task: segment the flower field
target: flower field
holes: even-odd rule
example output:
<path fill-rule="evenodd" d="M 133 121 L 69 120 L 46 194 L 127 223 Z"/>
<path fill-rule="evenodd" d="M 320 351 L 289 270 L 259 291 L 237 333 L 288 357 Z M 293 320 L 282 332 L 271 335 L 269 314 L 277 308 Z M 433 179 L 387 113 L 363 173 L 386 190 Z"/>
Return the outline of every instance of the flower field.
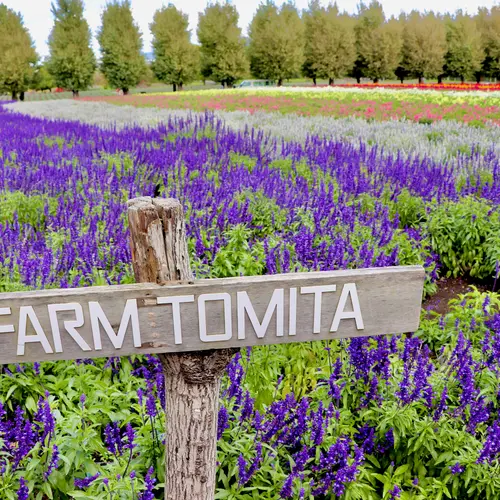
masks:
<path fill-rule="evenodd" d="M 86 97 L 85 100 L 96 101 L 103 101 L 115 104 L 126 104 L 136 106 L 149 106 L 172 109 L 186 109 L 199 111 L 212 110 L 236 111 L 241 110 L 255 112 L 260 110 L 268 112 L 293 113 L 304 116 L 320 115 L 338 118 L 347 117 L 356 117 L 368 120 L 382 121 L 403 119 L 426 124 L 443 120 L 451 120 L 463 122 L 480 127 L 489 124 L 500 124 L 500 93 L 497 89 L 489 92 L 469 90 L 453 91 L 441 91 L 416 88 L 399 89 L 371 86 L 369 88 L 344 86 L 346 87 L 328 87 L 306 88 L 302 87 L 258 88 L 250 90 L 234 89 L 224 91 L 216 90 L 206 90 L 194 92 L 124 96 Z"/>
<path fill-rule="evenodd" d="M 420 329 L 412 335 L 273 346 L 240 351 L 229 365 L 221 394 L 216 498 L 229 500 L 328 499 L 361 500 L 498 499 L 500 488 L 500 296 L 495 292 L 500 271 L 500 186 L 499 95 L 495 93 L 375 90 L 303 92 L 284 90 L 273 93 L 211 92 L 117 98 L 122 103 L 147 106 L 141 109 L 82 100 L 0 105 L 0 291 L 132 283 L 125 200 L 156 191 L 180 199 L 185 208 L 192 268 L 200 278 L 417 264 L 426 268 L 425 300 L 436 292 L 440 277 L 459 277 L 482 286 L 453 299 L 442 316 L 423 309 Z M 148 500 L 163 498 L 164 383 L 160 365 L 155 356 L 4 366 L 0 378 L 0 499 L 47 499 Z M 368 101 L 406 110 L 397 116 L 378 116 L 370 122 L 328 111 L 336 106 L 364 107 Z M 435 105 L 444 119 L 416 119 Z M 216 112 L 194 113 L 180 109 L 211 110 Z"/>
<path fill-rule="evenodd" d="M 465 83 L 447 83 L 443 84 L 429 83 L 367 83 L 361 84 L 342 84 L 337 86 L 343 87 L 371 89 L 376 88 L 382 88 L 400 90 L 415 89 L 426 90 L 449 91 L 496 91 L 494 92 L 500 91 L 500 85 L 496 83 L 483 83 L 479 84 Z"/>

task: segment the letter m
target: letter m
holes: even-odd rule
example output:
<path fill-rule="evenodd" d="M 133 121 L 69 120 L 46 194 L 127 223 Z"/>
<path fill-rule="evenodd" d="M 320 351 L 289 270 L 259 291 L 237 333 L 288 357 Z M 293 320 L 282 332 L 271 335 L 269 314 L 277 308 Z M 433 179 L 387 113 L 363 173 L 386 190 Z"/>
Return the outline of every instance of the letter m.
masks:
<path fill-rule="evenodd" d="M 275 310 L 276 310 L 276 336 L 283 336 L 284 328 L 284 289 L 275 289 L 269 303 L 261 324 L 258 319 L 253 306 L 247 292 L 243 291 L 237 293 L 237 306 L 238 328 L 238 339 L 246 339 L 245 327 L 247 314 L 254 330 L 258 338 L 264 338 L 265 335 Z"/>
<path fill-rule="evenodd" d="M 131 322 L 134 345 L 136 347 L 141 347 L 142 344 L 140 330 L 137 304 L 137 300 L 133 299 L 129 299 L 126 303 L 118 331 L 118 334 L 116 334 L 101 306 L 98 302 L 89 302 L 89 309 L 95 350 L 102 350 L 101 331 L 101 325 L 116 350 L 122 348 L 126 332 Z"/>

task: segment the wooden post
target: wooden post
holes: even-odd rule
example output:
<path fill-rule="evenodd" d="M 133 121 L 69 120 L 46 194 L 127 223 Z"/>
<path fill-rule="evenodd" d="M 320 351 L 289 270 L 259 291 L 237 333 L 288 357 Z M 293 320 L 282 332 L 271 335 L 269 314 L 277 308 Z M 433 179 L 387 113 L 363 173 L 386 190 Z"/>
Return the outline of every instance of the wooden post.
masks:
<path fill-rule="evenodd" d="M 166 453 L 165 500 L 213 500 L 215 492 L 218 404 L 221 376 L 237 349 L 221 349 L 185 354 L 161 354 L 160 358 L 164 369 L 166 386 Z M 131 237 L 132 260 L 136 281 L 163 284 L 179 281 L 188 283 L 193 280 L 188 253 L 183 209 L 178 200 L 143 197 L 128 201 L 128 214 Z"/>

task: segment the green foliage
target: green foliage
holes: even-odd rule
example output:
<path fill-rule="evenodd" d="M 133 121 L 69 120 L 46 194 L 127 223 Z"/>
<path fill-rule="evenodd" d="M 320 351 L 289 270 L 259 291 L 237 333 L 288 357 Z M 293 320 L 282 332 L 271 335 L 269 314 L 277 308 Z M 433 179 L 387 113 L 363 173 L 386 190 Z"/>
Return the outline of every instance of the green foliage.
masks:
<path fill-rule="evenodd" d="M 46 207 L 49 214 L 54 215 L 57 207 L 57 201 L 53 198 L 49 198 L 45 196 L 37 195 L 26 195 L 19 190 L 14 192 L 5 192 L 0 194 L 0 224 L 5 223 L 13 223 L 15 219 L 21 225 L 27 224 L 40 230 L 45 223 L 46 216 L 45 213 Z"/>
<path fill-rule="evenodd" d="M 54 24 L 49 39 L 50 55 L 47 68 L 53 77 L 57 86 L 63 88 L 71 90 L 76 96 L 80 90 L 85 90 L 92 84 L 94 72 L 96 68 L 96 60 L 91 45 L 91 32 L 88 24 L 83 15 L 84 6 L 82 0 L 56 0 L 56 4 L 52 4 L 52 13 L 54 17 Z"/>
<path fill-rule="evenodd" d="M 467 274 L 474 278 L 483 279 L 493 277 L 497 263 L 500 259 L 500 210 L 496 207 L 483 200 L 478 200 L 471 198 L 465 198 L 457 202 L 446 202 L 438 206 L 432 211 L 427 224 L 433 249 L 439 256 L 447 276 L 457 277 Z"/>
<path fill-rule="evenodd" d="M 245 43 L 238 25 L 238 13 L 235 6 L 228 3 L 221 4 L 215 3 L 206 7 L 203 13 L 200 13 L 197 34 L 200 43 L 201 73 L 203 77 L 221 83 L 225 86 L 232 87 L 236 81 L 248 74 L 248 62 L 245 51 Z"/>
<path fill-rule="evenodd" d="M 489 10 L 486 8 L 480 8 L 476 18 L 477 26 L 480 33 L 482 46 L 485 56 L 482 67 L 481 72 L 489 76 L 498 78 L 500 75 L 500 6 L 494 5 Z"/>
<path fill-rule="evenodd" d="M 248 202 L 248 209 L 252 216 L 252 232 L 254 236 L 271 236 L 280 234 L 286 228 L 287 214 L 287 210 L 280 207 L 275 200 L 267 198 L 262 192 L 246 191 L 237 195 L 237 200 L 240 205 Z"/>
<path fill-rule="evenodd" d="M 258 78 L 276 80 L 280 86 L 283 80 L 298 76 L 304 61 L 303 46 L 304 26 L 296 9 L 291 3 L 285 3 L 279 8 L 273 3 L 269 1 L 260 5 L 249 27 L 249 51 L 251 71 L 254 76 Z"/>
<path fill-rule="evenodd" d="M 263 246 L 259 243 L 251 246 L 249 242 L 252 233 L 245 225 L 238 224 L 225 232 L 224 236 L 226 241 L 225 246 L 218 251 L 214 258 L 211 268 L 211 276 L 221 278 L 239 276 L 252 276 L 264 274 L 265 264 L 265 255 Z"/>
<path fill-rule="evenodd" d="M 401 26 L 396 19 L 391 19 L 388 23 L 385 18 L 382 6 L 377 0 L 372 0 L 368 7 L 361 3 L 359 9 L 358 21 L 355 27 L 357 58 L 356 66 L 363 76 L 369 77 L 375 82 L 382 78 L 392 78 L 400 60 L 401 44 Z"/>
<path fill-rule="evenodd" d="M 108 82 L 112 87 L 122 89 L 123 93 L 127 94 L 129 89 L 137 85 L 146 71 L 146 63 L 141 51 L 143 46 L 142 37 L 138 27 L 133 20 L 130 0 L 112 0 L 106 7 L 101 16 L 102 24 L 97 35 L 102 56 L 100 69 Z"/>
<path fill-rule="evenodd" d="M 34 90 L 38 90 L 40 91 L 47 90 L 51 90 L 55 85 L 55 81 L 53 77 L 50 73 L 48 69 L 48 64 L 44 63 L 36 67 L 30 87 Z"/>
<path fill-rule="evenodd" d="M 460 77 L 462 81 L 471 77 L 481 70 L 481 66 L 485 56 L 481 42 L 480 34 L 475 20 L 459 11 L 453 17 L 447 19 L 446 28 L 447 52 L 445 56 L 445 70 L 447 75 Z"/>
<path fill-rule="evenodd" d="M 13 98 L 17 98 L 17 94 L 23 92 L 29 88 L 29 83 L 33 76 L 33 70 L 38 58 L 30 35 L 27 29 L 24 25 L 21 15 L 8 8 L 5 4 L 0 4 L 0 94 L 6 92 L 10 93 Z"/>
<path fill-rule="evenodd" d="M 427 219 L 427 212 L 431 205 L 418 196 L 411 195 L 408 189 L 404 188 L 394 201 L 389 204 L 390 213 L 393 218 L 397 216 L 398 217 L 401 228 L 419 228 Z"/>
<path fill-rule="evenodd" d="M 331 84 L 335 79 L 346 75 L 352 68 L 356 57 L 353 24 L 351 18 L 346 14 L 340 15 L 336 5 L 330 5 L 325 8 L 321 6 L 318 0 L 313 0 L 310 4 L 308 9 L 303 16 L 305 28 L 305 61 L 303 67 L 303 71 L 306 76 L 313 78 L 327 78 Z"/>
<path fill-rule="evenodd" d="M 153 38 L 152 44 L 154 53 L 154 60 L 152 64 L 152 69 L 158 80 L 178 86 L 181 91 L 183 85 L 191 82 L 197 77 L 199 70 L 199 49 L 190 42 L 189 20 L 187 15 L 176 9 L 172 4 L 167 7 L 163 7 L 155 12 L 150 28 Z"/>
<path fill-rule="evenodd" d="M 408 74 L 417 77 L 420 82 L 422 78 L 437 77 L 443 73 L 444 58 L 446 51 L 446 33 L 444 23 L 442 19 L 436 16 L 433 12 L 422 14 L 417 11 L 412 11 L 405 23 L 403 34 L 402 59 L 402 66 Z"/>
<path fill-rule="evenodd" d="M 130 480 L 129 473 L 134 470 L 139 477 L 144 477 L 149 467 L 153 466 L 159 472 L 159 480 L 162 481 L 164 468 L 163 447 L 160 448 L 157 436 L 164 431 L 163 415 L 149 419 L 138 402 L 137 389 L 146 387 L 144 379 L 132 376 L 132 363 L 139 360 L 124 358 L 120 360 L 99 360 L 89 363 L 62 362 L 54 363 L 43 363 L 38 375 L 30 365 L 25 365 L 17 371 L 12 365 L 9 377 L 4 372 L 0 379 L 0 390 L 3 395 L 2 403 L 9 414 L 13 412 L 18 402 L 23 400 L 23 407 L 30 418 L 36 413 L 38 400 L 45 397 L 46 390 L 51 393 L 47 400 L 55 417 L 56 432 L 47 438 L 46 446 L 36 445 L 25 458 L 20 468 L 15 472 L 9 465 L 0 478 L 0 498 L 18 498 L 6 496 L 17 490 L 20 476 L 25 477 L 34 494 L 31 498 L 50 498 L 61 500 L 84 498 L 96 500 L 109 500 L 110 488 L 115 499 L 129 500 L 145 490 L 141 479 Z M 114 455 L 104 446 L 104 427 L 111 422 L 118 422 L 122 428 L 129 422 L 136 432 L 135 448 L 132 453 L 126 452 L 121 455 Z M 51 457 L 51 451 L 54 444 L 59 448 L 59 466 L 46 481 L 43 476 Z M 76 490 L 73 480 L 100 473 L 96 482 L 85 490 Z M 83 393 L 87 400 L 82 405 L 80 398 Z M 109 488 L 104 483 L 104 478 L 109 478 Z M 157 484 L 158 492 L 162 485 Z"/>

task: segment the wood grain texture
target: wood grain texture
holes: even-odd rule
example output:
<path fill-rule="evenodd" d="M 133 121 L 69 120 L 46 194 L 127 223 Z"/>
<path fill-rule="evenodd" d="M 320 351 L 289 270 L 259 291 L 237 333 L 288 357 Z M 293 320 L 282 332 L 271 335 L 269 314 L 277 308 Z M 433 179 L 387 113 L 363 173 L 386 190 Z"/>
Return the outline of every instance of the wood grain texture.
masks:
<path fill-rule="evenodd" d="M 165 500 L 189 499 L 196 500 L 212 500 L 215 492 L 218 408 L 221 376 L 235 351 L 231 348 L 186 354 L 160 354 L 165 376 L 166 398 L 166 455 Z M 131 242 L 135 277 L 138 282 L 151 281 L 162 284 L 180 281 L 185 283 L 194 281 L 189 261 L 184 215 L 181 203 L 172 199 L 141 199 L 129 201 L 129 220 L 131 228 Z M 159 332 L 166 332 L 166 328 L 156 327 Z M 140 304 L 144 305 L 149 301 L 143 300 Z"/>
<path fill-rule="evenodd" d="M 418 328 L 424 277 L 424 270 L 417 266 L 286 274 L 280 275 L 204 280 L 193 280 L 192 284 L 174 283 L 164 286 L 146 283 L 142 284 L 0 294 L 0 309 L 11 308 L 12 315 L 0 315 L 0 331 L 8 325 L 14 325 L 15 333 L 0 333 L 0 364 L 65 359 L 73 359 L 151 353 L 177 353 L 316 340 L 410 332 Z M 128 329 L 121 349 L 115 349 L 106 335 L 102 334 L 102 350 L 84 352 L 64 330 L 63 322 L 75 320 L 75 312 L 59 312 L 58 317 L 62 340 L 63 353 L 46 354 L 40 343 L 26 344 L 25 356 L 16 356 L 20 306 L 32 306 L 50 344 L 54 347 L 50 320 L 47 308 L 49 304 L 81 303 L 85 322 L 83 327 L 77 329 L 82 338 L 93 348 L 92 331 L 88 303 L 99 302 L 116 333 L 120 324 L 127 299 L 137 299 L 142 346 L 134 347 L 130 328 Z M 201 294 L 228 293 L 232 303 L 232 338 L 226 341 L 206 342 L 200 340 L 197 300 Z M 265 337 L 258 339 L 247 316 L 245 322 L 246 339 L 238 339 L 237 293 L 246 291 L 261 322 L 275 289 L 284 289 L 284 335 L 277 338 L 275 315 L 270 322 Z M 358 293 L 364 324 L 364 330 L 357 330 L 354 320 L 342 320 L 337 332 L 331 333 L 330 328 L 343 285 L 355 282 Z M 338 291 L 322 295 L 321 333 L 313 334 L 314 296 L 300 294 L 301 287 L 336 285 Z M 181 296 L 194 295 L 194 302 L 181 304 L 182 344 L 175 344 L 173 329 L 173 309 L 171 304 L 157 305 L 157 298 Z M 207 327 L 209 335 L 224 332 L 223 302 L 217 301 L 212 303 L 207 302 Z M 291 288 L 298 289 L 296 336 L 289 336 L 289 297 Z M 33 327 L 28 323 L 28 335 L 34 335 Z"/>

